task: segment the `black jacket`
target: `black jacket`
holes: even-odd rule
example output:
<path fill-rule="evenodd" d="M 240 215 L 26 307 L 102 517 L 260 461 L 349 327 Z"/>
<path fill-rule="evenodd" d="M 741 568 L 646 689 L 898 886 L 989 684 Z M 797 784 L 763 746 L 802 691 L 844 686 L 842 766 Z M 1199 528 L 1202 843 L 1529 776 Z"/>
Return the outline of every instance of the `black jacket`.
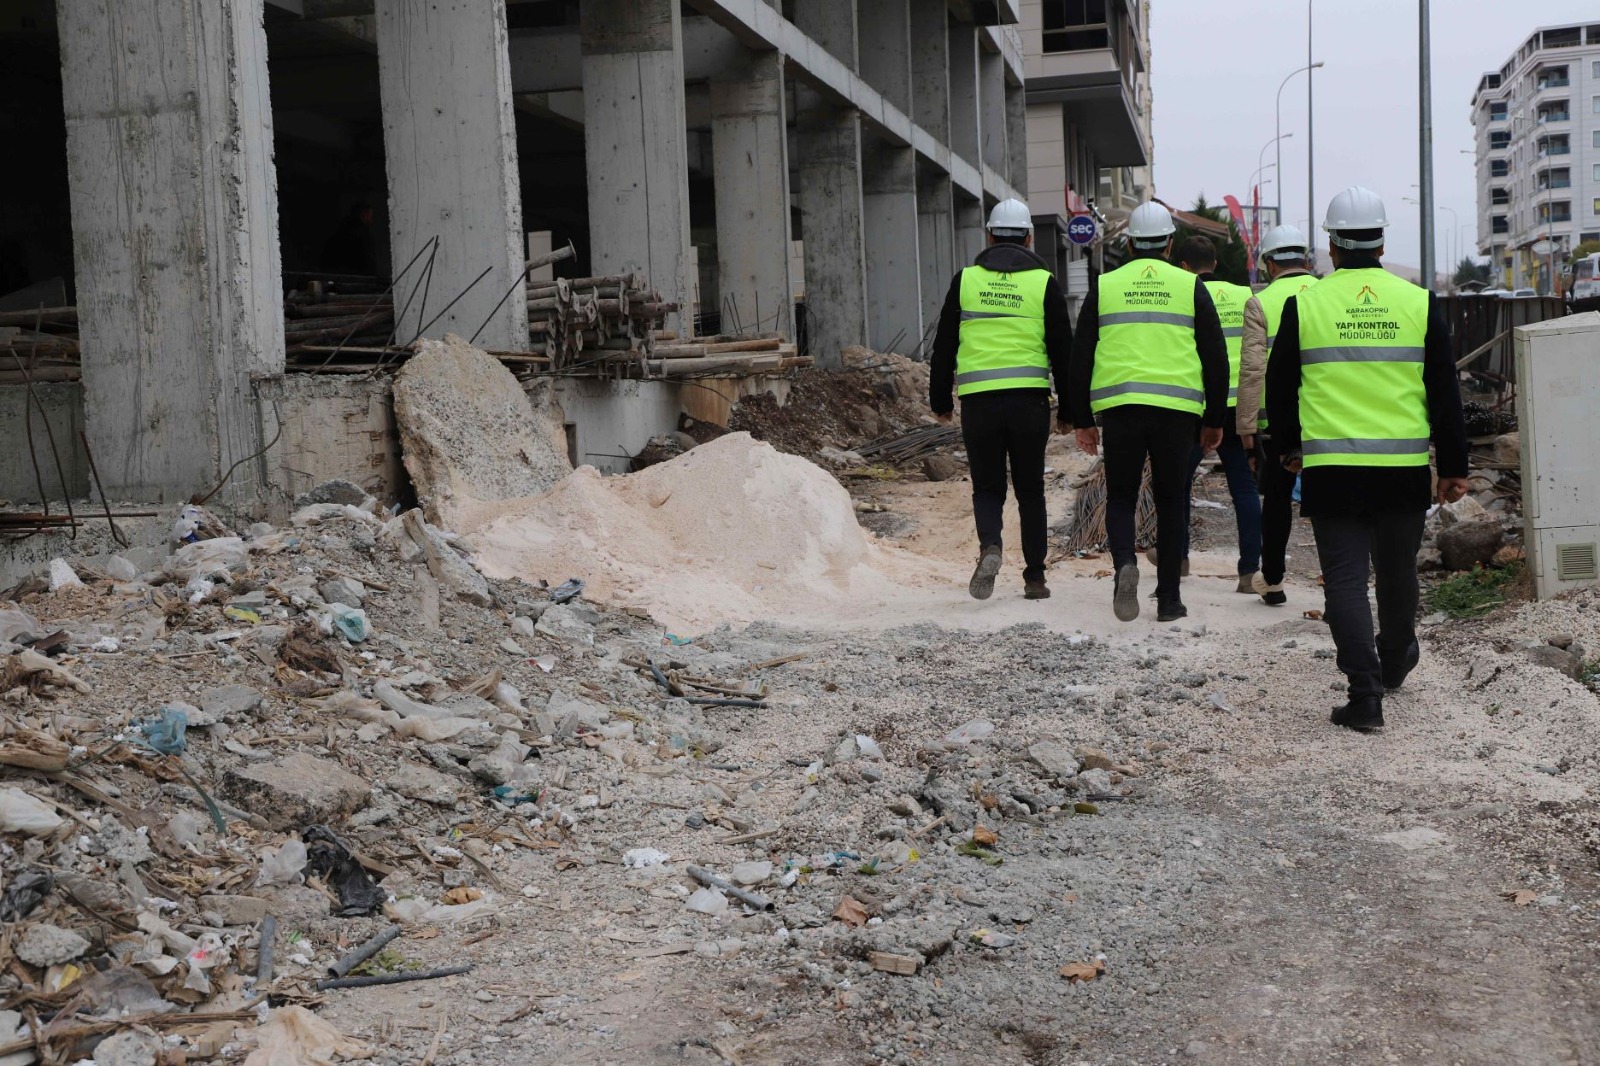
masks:
<path fill-rule="evenodd" d="M 1213 301 L 1202 280 L 1197 277 L 1195 283 L 1195 341 L 1201 365 L 1205 404 L 1202 424 L 1208 427 L 1222 427 L 1228 422 L 1228 396 L 1230 369 L 1225 340 Z M 1098 277 L 1091 280 L 1088 296 L 1080 312 L 1071 358 L 1068 391 L 1072 424 L 1079 429 L 1095 425 L 1090 402 L 1090 390 L 1099 335 L 1098 306 Z M 1135 258 L 1163 258 L 1157 253 L 1138 253 Z"/>
<path fill-rule="evenodd" d="M 1432 497 L 1432 477 L 1427 466 L 1388 468 L 1345 466 L 1317 466 L 1303 471 L 1301 514 L 1307 517 L 1360 516 L 1428 508 Z M 1427 406 L 1439 477 L 1467 477 L 1468 452 L 1459 386 L 1448 328 L 1434 293 L 1429 293 L 1423 374 Z M 1301 451 L 1300 397 L 1301 371 L 1297 299 L 1292 297 L 1286 302 L 1268 364 L 1266 384 L 1266 401 L 1273 440 L 1278 454 L 1286 456 Z M 1339 267 L 1343 269 L 1377 268 L 1382 265 L 1376 257 L 1347 253 Z"/>
<path fill-rule="evenodd" d="M 953 394 L 959 344 L 961 271 L 953 278 L 941 311 L 930 364 L 930 407 L 936 415 L 953 411 Z M 1064 416 L 1068 362 L 1072 341 L 1070 313 L 1064 292 L 1053 275 L 1046 283 L 1044 298 L 1045 346 L 1060 403 L 1058 418 Z M 985 249 L 975 260 L 975 265 L 1000 273 L 1014 273 L 1037 269 L 1049 269 L 1046 263 L 1029 249 L 1014 244 L 996 244 Z"/>

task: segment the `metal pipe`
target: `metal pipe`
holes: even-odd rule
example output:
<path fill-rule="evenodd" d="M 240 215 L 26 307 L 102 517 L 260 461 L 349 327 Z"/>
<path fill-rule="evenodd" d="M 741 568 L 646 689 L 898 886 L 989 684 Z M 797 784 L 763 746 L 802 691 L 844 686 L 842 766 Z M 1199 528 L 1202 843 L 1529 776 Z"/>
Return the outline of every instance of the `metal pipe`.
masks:
<path fill-rule="evenodd" d="M 761 895 L 737 886 L 701 867 L 691 865 L 687 867 L 687 871 L 692 878 L 704 885 L 717 889 L 759 911 L 769 910 L 773 908 L 773 902 Z"/>
<path fill-rule="evenodd" d="M 331 975 L 336 978 L 345 977 L 349 972 L 375 955 L 387 945 L 400 935 L 401 929 L 400 925 L 390 925 L 379 933 L 338 960 L 330 968 Z"/>
<path fill-rule="evenodd" d="M 377 986 L 440 978 L 468 973 L 474 968 L 471 964 L 418 972 L 407 972 L 374 976 L 320 980 L 313 985 L 316 991 Z"/>

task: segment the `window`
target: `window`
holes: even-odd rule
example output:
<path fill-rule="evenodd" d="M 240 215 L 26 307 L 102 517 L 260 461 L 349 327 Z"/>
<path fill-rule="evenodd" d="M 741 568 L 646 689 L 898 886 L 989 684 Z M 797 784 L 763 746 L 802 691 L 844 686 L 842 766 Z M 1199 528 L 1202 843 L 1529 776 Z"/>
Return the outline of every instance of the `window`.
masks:
<path fill-rule="evenodd" d="M 1596 182 L 1600 182 L 1600 163 L 1593 164 L 1593 180 Z"/>
<path fill-rule="evenodd" d="M 1490 163 L 1490 173 L 1492 177 L 1506 177 L 1509 173 L 1509 161 L 1503 160 L 1492 160 Z M 1600 139 L 1600 131 L 1597 131 L 1597 139 Z"/>
<path fill-rule="evenodd" d="M 1508 205 L 1510 198 L 1508 190 L 1502 187 L 1491 188 L 1491 205 Z"/>
<path fill-rule="evenodd" d="M 1510 140 L 1510 132 L 1501 130 L 1499 131 L 1491 131 L 1489 138 L 1489 145 L 1492 150 L 1502 150 L 1509 146 Z"/>
<path fill-rule="evenodd" d="M 1592 63 L 1592 77 L 1596 79 L 1600 79 L 1600 61 L 1596 61 Z"/>
<path fill-rule="evenodd" d="M 1045 0 L 1042 7 L 1043 23 L 1043 52 L 1054 53 L 1100 49 L 1111 47 L 1107 12 L 1107 0 Z"/>
<path fill-rule="evenodd" d="M 1593 143 L 1593 147 L 1600 148 L 1600 129 L 1596 129 L 1592 135 Z"/>
<path fill-rule="evenodd" d="M 1600 198 L 1595 198 L 1593 205 L 1593 214 L 1600 217 Z"/>
<path fill-rule="evenodd" d="M 1501 215 L 1492 217 L 1492 232 L 1498 234 L 1504 234 L 1509 232 L 1509 228 L 1508 221 L 1506 216 Z M 1597 208 L 1600 208 L 1600 199 L 1596 199 Z"/>
<path fill-rule="evenodd" d="M 1600 114 L 1600 95 L 1592 97 L 1592 111 L 1596 114 Z"/>
<path fill-rule="evenodd" d="M 1491 102 L 1489 106 L 1489 119 L 1494 122 L 1505 121 L 1507 117 L 1508 105 L 1506 101 L 1500 101 L 1496 102 Z"/>

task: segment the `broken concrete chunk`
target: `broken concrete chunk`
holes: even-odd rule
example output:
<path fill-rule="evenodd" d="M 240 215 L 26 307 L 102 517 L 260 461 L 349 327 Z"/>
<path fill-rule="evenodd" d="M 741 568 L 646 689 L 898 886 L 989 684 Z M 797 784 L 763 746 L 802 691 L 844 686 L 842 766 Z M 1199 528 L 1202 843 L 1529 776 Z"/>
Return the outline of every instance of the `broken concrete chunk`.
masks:
<path fill-rule="evenodd" d="M 490 606 L 493 601 L 485 579 L 473 566 L 460 556 L 439 531 L 424 521 L 421 512 L 414 510 L 405 513 L 385 527 L 385 534 L 401 541 L 402 557 L 411 560 L 422 559 L 433 579 L 457 597 L 482 606 Z"/>
<path fill-rule="evenodd" d="M 162 1049 L 159 1039 L 140 1032 L 130 1030 L 114 1034 L 103 1041 L 96 1047 L 93 1059 L 94 1066 L 155 1066 L 158 1054 Z"/>
<path fill-rule="evenodd" d="M 543 613 L 535 627 L 536 632 L 579 646 L 592 647 L 594 643 L 594 627 L 580 619 L 573 608 L 563 605 L 553 605 Z"/>
<path fill-rule="evenodd" d="M 362 608 L 366 594 L 366 587 L 356 579 L 341 576 L 324 581 L 319 588 L 319 592 L 326 603 L 340 603 L 353 608 Z"/>
<path fill-rule="evenodd" d="M 227 768 L 220 779 L 218 790 L 222 797 L 245 809 L 258 812 L 267 820 L 269 828 L 282 831 L 311 824 L 331 824 L 349 815 L 366 803 L 371 791 L 369 783 L 345 770 L 334 760 L 303 753 L 297 753 L 270 763 Z"/>
<path fill-rule="evenodd" d="M 1055 741 L 1039 741 L 1028 748 L 1028 757 L 1044 774 L 1063 781 L 1073 779 L 1079 773 L 1079 764 L 1077 756 L 1063 743 Z"/>
<path fill-rule="evenodd" d="M 22 961 L 34 966 L 47 967 L 71 961 L 80 957 L 90 948 L 90 942 L 74 931 L 47 924 L 36 924 L 25 928 L 14 944 L 14 952 Z"/>
<path fill-rule="evenodd" d="M 460 526 L 477 504 L 540 495 L 572 471 L 563 446 L 558 449 L 556 435 L 560 428 L 546 411 L 537 411 L 515 377 L 496 359 L 457 336 L 449 335 L 443 340 L 424 340 L 396 377 L 393 386 L 395 413 L 406 467 L 428 520 L 451 529 Z"/>
<path fill-rule="evenodd" d="M 228 685 L 205 690 L 199 696 L 200 711 L 211 721 L 196 722 L 191 717 L 190 726 L 210 725 L 219 720 L 233 721 L 254 713 L 261 708 L 264 700 L 263 694 L 252 687 L 240 685 Z"/>
<path fill-rule="evenodd" d="M 389 789 L 406 798 L 443 806 L 453 805 L 460 794 L 460 787 L 455 779 L 421 764 L 410 763 L 402 765 L 384 782 Z"/>
<path fill-rule="evenodd" d="M 205 895 L 198 899 L 200 911 L 215 913 L 226 926 L 241 926 L 258 924 L 270 913 L 271 901 L 253 896 L 223 895 Z"/>
<path fill-rule="evenodd" d="M 1103 750 L 1086 746 L 1081 746 L 1076 749 L 1075 755 L 1084 770 L 1102 770 L 1111 771 L 1118 768 L 1114 760 Z"/>
<path fill-rule="evenodd" d="M 1445 569 L 1457 571 L 1470 570 L 1475 565 L 1485 565 L 1491 562 L 1505 541 L 1505 531 L 1499 520 L 1494 518 L 1481 518 L 1476 520 L 1458 521 L 1441 529 L 1435 540 Z"/>
<path fill-rule="evenodd" d="M 368 498 L 368 494 L 360 487 L 347 480 L 341 479 L 335 479 L 321 483 L 308 491 L 295 496 L 294 509 L 299 510 L 309 506 L 320 504 L 330 504 L 359 506 Z"/>

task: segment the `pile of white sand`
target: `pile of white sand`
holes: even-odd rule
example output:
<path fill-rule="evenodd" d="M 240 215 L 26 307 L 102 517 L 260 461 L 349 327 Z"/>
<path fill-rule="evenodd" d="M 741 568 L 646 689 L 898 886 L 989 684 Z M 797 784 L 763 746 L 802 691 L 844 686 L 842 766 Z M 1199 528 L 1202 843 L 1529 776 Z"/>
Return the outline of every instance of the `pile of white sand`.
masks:
<path fill-rule="evenodd" d="M 587 596 L 599 603 L 647 608 L 662 622 L 687 629 L 728 620 L 777 619 L 798 612 L 813 616 L 831 602 L 887 593 L 895 583 L 888 571 L 906 570 L 897 553 L 872 544 L 857 522 L 849 494 L 830 474 L 804 459 L 782 453 L 739 432 L 698 447 L 676 459 L 632 475 L 604 478 L 591 467 L 580 468 L 543 495 L 500 503 L 475 529 L 462 529 L 481 569 L 491 577 L 559 582 L 574 576 L 588 581 Z"/>

